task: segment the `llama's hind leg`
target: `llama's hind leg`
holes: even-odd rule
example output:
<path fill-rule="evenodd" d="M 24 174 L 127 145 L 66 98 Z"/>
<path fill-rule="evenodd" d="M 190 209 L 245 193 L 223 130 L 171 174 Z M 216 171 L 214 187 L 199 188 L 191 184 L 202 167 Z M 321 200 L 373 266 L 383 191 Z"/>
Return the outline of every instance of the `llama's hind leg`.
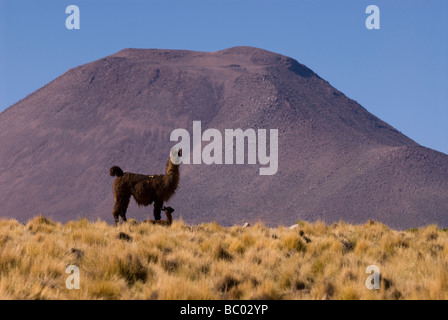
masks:
<path fill-rule="evenodd" d="M 123 198 L 116 202 L 114 206 L 113 213 L 115 223 L 115 227 L 117 225 L 119 221 L 119 217 L 121 217 L 122 221 L 125 222 L 127 221 L 126 217 L 126 213 L 129 203 L 129 198 Z"/>
<path fill-rule="evenodd" d="M 123 207 L 125 208 L 122 208 L 120 212 L 120 216 L 123 222 L 127 222 L 126 214 L 127 208 L 128 207 Z"/>
<path fill-rule="evenodd" d="M 114 226 L 117 226 L 119 222 L 120 208 L 119 204 L 117 203 L 115 203 L 113 210 L 114 224 Z"/>
<path fill-rule="evenodd" d="M 155 201 L 154 204 L 154 212 L 153 210 L 154 215 L 154 219 L 156 220 L 160 220 L 161 218 L 161 210 L 163 206 L 163 202 L 161 202 Z"/>

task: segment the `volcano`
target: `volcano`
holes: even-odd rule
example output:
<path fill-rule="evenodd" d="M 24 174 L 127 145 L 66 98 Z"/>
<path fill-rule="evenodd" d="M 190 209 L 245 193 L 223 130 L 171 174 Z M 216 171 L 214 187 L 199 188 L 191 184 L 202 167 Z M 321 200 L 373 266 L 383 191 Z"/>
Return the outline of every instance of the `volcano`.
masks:
<path fill-rule="evenodd" d="M 289 57 L 253 47 L 236 47 L 215 52 L 149 49 L 126 49 L 104 58 L 72 69 L 7 109 L 0 114 L 0 216 L 14 218 L 23 221 L 39 214 L 61 222 L 82 217 L 93 219 L 101 218 L 113 224 L 112 210 L 114 203 L 112 187 L 114 180 L 109 174 L 109 168 L 118 164 L 124 171 L 152 175 L 164 173 L 170 150 L 176 143 L 170 140 L 172 130 L 183 128 L 191 132 L 194 121 L 201 121 L 202 131 L 211 128 L 223 133 L 228 129 L 278 130 L 278 168 L 273 175 L 259 175 L 260 164 L 181 164 L 178 190 L 167 204 L 174 208 L 173 219 L 181 218 L 187 223 L 216 222 L 227 225 L 259 221 L 271 226 L 294 224 L 298 220 L 359 223 L 372 219 L 400 229 L 432 224 L 448 228 L 448 155 L 421 146 L 369 112 L 355 101 L 347 97 L 307 67 Z M 132 199 L 126 216 L 139 220 L 152 219 L 152 207 L 139 208 Z"/>

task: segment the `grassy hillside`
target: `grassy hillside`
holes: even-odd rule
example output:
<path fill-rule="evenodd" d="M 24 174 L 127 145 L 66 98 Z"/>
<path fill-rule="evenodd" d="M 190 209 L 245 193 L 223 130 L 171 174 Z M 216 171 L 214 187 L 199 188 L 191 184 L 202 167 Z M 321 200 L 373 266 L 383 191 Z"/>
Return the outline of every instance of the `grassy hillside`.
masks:
<path fill-rule="evenodd" d="M 53 222 L 43 217 L 37 217 L 25 224 L 12 220 L 0 220 L 0 299 L 448 299 L 448 232 L 432 226 L 404 231 L 393 231 L 381 223 L 371 222 L 361 225 L 312 223 L 300 222 L 297 228 L 268 228 L 260 224 L 246 228 L 238 226 L 222 227 L 214 223 L 188 227 L 181 220 L 168 227 L 132 222 L 115 228 L 104 221 L 90 222 L 84 219 L 63 224 Z M 366 289 L 366 267 L 375 264 L 381 271 L 381 286 L 379 290 Z M 65 272 L 68 265 L 76 265 L 79 269 L 80 289 L 66 289 L 66 279 L 71 275 Z"/>

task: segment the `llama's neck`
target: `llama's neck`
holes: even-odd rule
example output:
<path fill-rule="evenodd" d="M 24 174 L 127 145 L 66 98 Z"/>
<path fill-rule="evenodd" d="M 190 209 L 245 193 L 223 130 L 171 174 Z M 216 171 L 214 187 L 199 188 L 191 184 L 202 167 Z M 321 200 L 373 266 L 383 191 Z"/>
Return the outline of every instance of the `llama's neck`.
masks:
<path fill-rule="evenodd" d="M 166 171 L 164 177 L 163 176 L 164 187 L 169 190 L 175 191 L 178 185 L 179 181 L 179 165 L 173 164 L 169 158 L 166 168 Z"/>

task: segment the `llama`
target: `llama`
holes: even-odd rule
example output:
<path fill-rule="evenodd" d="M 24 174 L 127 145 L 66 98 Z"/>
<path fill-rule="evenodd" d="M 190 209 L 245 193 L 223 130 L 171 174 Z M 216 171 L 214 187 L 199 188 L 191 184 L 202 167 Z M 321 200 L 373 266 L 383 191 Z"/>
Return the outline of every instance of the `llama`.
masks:
<path fill-rule="evenodd" d="M 115 202 L 113 215 L 116 226 L 119 221 L 120 216 L 123 222 L 127 222 L 126 213 L 129 203 L 131 195 L 133 196 L 139 206 L 147 206 L 154 203 L 154 220 L 161 220 L 161 212 L 164 202 L 168 201 L 174 194 L 178 186 L 179 180 L 179 165 L 181 161 L 182 153 L 182 148 L 177 151 L 172 147 L 169 159 L 166 166 L 166 170 L 165 174 L 159 175 L 147 175 L 125 172 L 118 166 L 113 166 L 110 170 L 110 176 L 117 176 L 113 186 Z"/>
<path fill-rule="evenodd" d="M 163 206 L 162 211 L 164 211 L 167 217 L 167 220 L 146 220 L 143 222 L 149 223 L 156 224 L 160 225 L 169 226 L 172 224 L 172 214 L 174 211 L 175 210 L 171 207 L 164 207 Z"/>

